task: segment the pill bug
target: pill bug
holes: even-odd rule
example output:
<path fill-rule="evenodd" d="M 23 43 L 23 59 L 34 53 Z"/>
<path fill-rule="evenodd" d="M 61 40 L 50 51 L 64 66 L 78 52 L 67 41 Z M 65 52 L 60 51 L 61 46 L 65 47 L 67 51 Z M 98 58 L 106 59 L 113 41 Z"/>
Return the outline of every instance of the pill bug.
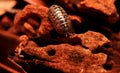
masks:
<path fill-rule="evenodd" d="M 68 17 L 67 13 L 65 11 L 61 6 L 57 5 L 52 5 L 49 9 L 48 13 L 48 17 L 52 23 L 52 24 L 54 28 L 58 33 L 67 37 L 68 36 L 71 34 L 72 34 L 73 30 L 72 31 L 72 26 L 71 22 Z"/>

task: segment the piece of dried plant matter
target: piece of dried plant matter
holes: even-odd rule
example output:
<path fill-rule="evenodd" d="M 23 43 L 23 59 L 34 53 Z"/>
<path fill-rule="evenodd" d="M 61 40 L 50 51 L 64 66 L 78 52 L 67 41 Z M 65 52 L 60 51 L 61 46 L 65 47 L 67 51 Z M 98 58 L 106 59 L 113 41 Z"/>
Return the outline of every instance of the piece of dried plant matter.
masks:
<path fill-rule="evenodd" d="M 103 63 L 104 65 L 107 59 L 107 55 L 102 53 L 94 54 L 91 53 L 90 50 L 88 50 L 82 47 L 77 45 L 75 46 L 74 46 L 67 44 L 61 44 L 59 45 L 50 45 L 43 47 L 26 47 L 23 51 L 27 54 L 31 56 L 37 57 L 38 58 L 34 60 L 34 61 L 36 65 L 42 64 L 49 67 L 59 70 L 65 73 L 88 73 L 99 72 L 99 73 L 108 72 L 102 67 Z"/>
<path fill-rule="evenodd" d="M 98 32 L 91 31 L 87 31 L 86 33 L 79 34 L 75 34 L 71 36 L 68 38 L 60 38 L 59 37 L 58 42 L 66 42 L 72 44 L 76 44 L 81 45 L 89 49 L 90 50 L 94 50 L 98 48 L 99 47 L 101 47 L 105 45 L 105 44 L 109 44 L 110 42 L 111 41 L 102 34 Z M 92 45 L 91 46 L 91 44 L 92 44 Z"/>
<path fill-rule="evenodd" d="M 8 30 L 12 33 L 19 33 L 20 31 L 25 32 L 24 25 L 23 27 L 24 23 L 26 23 L 27 22 L 29 18 L 33 18 L 34 20 L 34 18 L 38 20 L 39 24 L 41 24 L 42 20 L 43 22 L 46 17 L 47 19 L 47 14 L 48 8 L 44 6 L 40 5 L 41 6 L 37 5 L 27 5 L 23 10 L 17 13 L 14 20 L 14 24 L 12 28 Z M 39 29 L 39 26 L 38 27 Z M 37 32 L 37 29 L 36 30 Z"/>
<path fill-rule="evenodd" d="M 95 16 L 98 18 L 102 18 L 100 19 L 104 20 L 109 23 L 112 24 L 118 21 L 119 19 L 119 13 L 118 15 L 117 10 L 114 3 L 116 1 L 114 0 L 106 0 L 108 1 L 104 0 L 55 0 L 55 2 L 59 3 L 65 8 L 72 11 L 76 11 L 83 12 L 83 13 L 92 17 Z"/>
<path fill-rule="evenodd" d="M 110 41 L 103 35 L 97 32 L 89 31 L 88 32 L 81 34 L 75 34 L 71 36 L 68 38 L 63 38 L 56 39 L 54 42 L 59 42 L 64 43 L 64 44 L 60 44 L 44 46 L 45 47 L 33 46 L 29 45 L 29 44 L 25 46 L 20 50 L 31 57 L 35 57 L 33 59 L 33 61 L 35 64 L 36 65 L 42 64 L 46 66 L 50 67 L 54 69 L 57 69 L 64 72 L 65 73 L 80 73 L 78 72 L 88 73 L 93 72 L 93 71 L 102 73 L 105 72 L 107 73 L 106 69 L 103 68 L 103 64 L 105 64 L 107 60 L 107 55 L 103 53 L 99 53 L 95 54 L 92 53 L 91 50 L 95 50 L 99 47 L 101 47 L 105 45 L 103 44 L 108 44 Z M 17 62 L 19 62 L 19 60 L 14 60 Z M 40 39 L 43 39 L 43 37 L 40 37 Z M 49 39 L 48 39 L 48 41 L 53 41 Z M 74 44 L 75 45 L 70 45 L 70 44 Z M 65 44 L 66 43 L 64 42 L 68 43 L 69 44 Z M 41 41 L 40 41 L 41 43 L 43 42 Z M 22 62 L 21 59 L 20 61 Z M 91 45 L 92 44 L 94 45 Z"/>

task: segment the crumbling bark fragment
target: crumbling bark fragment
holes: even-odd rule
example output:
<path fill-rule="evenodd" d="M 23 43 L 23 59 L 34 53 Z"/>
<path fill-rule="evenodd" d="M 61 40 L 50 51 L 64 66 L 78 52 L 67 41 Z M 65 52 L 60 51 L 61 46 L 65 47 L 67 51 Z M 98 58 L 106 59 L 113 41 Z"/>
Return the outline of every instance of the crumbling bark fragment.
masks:
<path fill-rule="evenodd" d="M 98 49 L 96 48 L 106 45 L 104 44 L 109 44 L 110 43 L 110 39 L 109 41 L 105 36 L 100 33 L 96 32 L 89 31 L 83 34 L 79 35 L 78 35 L 81 39 L 81 41 L 82 45 L 83 45 L 91 50 L 93 50 Z"/>
<path fill-rule="evenodd" d="M 68 43 L 74 43 L 74 46 L 69 44 L 65 44 L 51 45 L 46 46 L 42 47 L 34 46 L 34 45 L 32 46 L 28 44 L 29 45 L 24 46 L 24 48 L 22 48 L 22 51 L 26 54 L 32 57 L 36 57 L 33 59 L 33 63 L 34 61 L 35 65 L 39 65 L 41 64 L 52 68 L 55 69 L 62 71 L 65 73 L 77 73 L 81 72 L 86 73 L 94 72 L 107 73 L 107 71 L 103 68 L 103 64 L 105 64 L 107 60 L 107 55 L 102 53 L 94 54 L 92 54 L 90 50 L 94 50 L 98 48 L 100 45 L 100 47 L 109 42 L 110 42 L 106 37 L 101 34 L 96 32 L 88 31 L 88 32 L 81 34 L 77 34 L 73 35 L 68 38 L 67 38 L 60 40 L 60 38 L 56 40 L 56 42 L 59 41 L 64 42 L 64 41 Z M 90 49 L 86 49 L 86 47 L 88 48 Z M 18 62 L 20 61 L 18 60 L 17 60 Z M 50 41 L 49 39 L 48 41 Z M 85 49 L 84 47 L 85 45 Z M 94 45 L 91 45 L 92 44 Z"/>
<path fill-rule="evenodd" d="M 79 34 L 75 34 L 71 36 L 68 38 L 59 38 L 58 41 L 62 42 L 66 42 L 72 44 L 78 44 L 83 46 L 89 49 L 90 50 L 94 50 L 98 48 L 99 47 L 101 47 L 105 45 L 106 44 L 108 44 L 109 46 L 110 40 L 106 38 L 103 34 L 102 34 L 98 32 L 88 31 L 85 33 Z M 91 46 L 91 44 L 92 44 L 92 45 Z"/>
<path fill-rule="evenodd" d="M 47 17 L 48 8 L 41 5 L 40 6 L 36 5 L 27 5 L 22 11 L 16 14 L 14 21 L 14 25 L 9 31 L 16 34 L 17 33 L 21 32 L 19 31 L 25 32 L 24 26 L 23 26 L 25 22 L 27 22 L 29 18 L 37 18 L 37 19 L 39 23 L 38 29 L 36 29 L 32 28 L 36 31 L 34 32 L 38 32 L 39 26 L 42 25 L 42 24 Z M 32 26 L 31 23 L 30 25 Z M 29 30 L 31 30 L 30 28 Z"/>
<path fill-rule="evenodd" d="M 117 20 L 118 22 L 119 16 L 117 12 L 116 8 L 114 4 L 115 0 L 106 0 L 108 1 L 104 0 L 54 0 L 64 6 L 65 8 L 70 9 L 74 11 L 78 11 L 86 13 L 87 15 L 96 16 L 99 18 L 103 19 L 107 22 L 111 24 L 115 23 Z M 80 10 L 77 10 L 78 9 Z"/>
<path fill-rule="evenodd" d="M 102 53 L 97 54 L 93 54 L 88 50 L 87 50 L 84 48 L 80 46 L 74 46 L 67 44 L 61 44 L 59 45 L 51 45 L 44 47 L 26 47 L 24 50 L 25 53 L 32 56 L 36 56 L 39 60 L 35 60 L 35 62 L 37 65 L 42 64 L 47 66 L 50 67 L 63 71 L 65 73 L 78 73 L 83 72 L 81 73 L 97 72 L 101 73 L 106 72 L 105 68 L 104 70 L 102 66 L 106 61 L 107 57 L 108 56 Z M 40 60 L 43 59 L 44 59 L 44 61 Z"/>

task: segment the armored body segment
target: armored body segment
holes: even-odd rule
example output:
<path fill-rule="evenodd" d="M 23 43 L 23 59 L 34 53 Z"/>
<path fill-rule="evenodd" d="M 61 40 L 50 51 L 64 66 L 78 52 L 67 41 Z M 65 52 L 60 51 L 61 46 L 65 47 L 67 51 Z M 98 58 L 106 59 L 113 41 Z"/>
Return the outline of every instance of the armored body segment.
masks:
<path fill-rule="evenodd" d="M 50 20 L 51 21 L 54 28 L 60 35 L 64 35 L 67 36 L 71 34 L 72 32 L 72 25 L 70 20 L 69 19 L 67 14 L 63 8 L 57 5 L 53 5 L 49 8 L 48 15 L 48 16 Z"/>

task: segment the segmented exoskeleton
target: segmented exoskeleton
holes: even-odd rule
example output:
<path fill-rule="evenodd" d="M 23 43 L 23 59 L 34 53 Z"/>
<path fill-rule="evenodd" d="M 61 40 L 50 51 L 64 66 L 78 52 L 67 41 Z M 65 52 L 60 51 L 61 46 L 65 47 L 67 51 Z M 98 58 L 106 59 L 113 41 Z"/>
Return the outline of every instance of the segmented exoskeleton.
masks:
<path fill-rule="evenodd" d="M 49 19 L 50 19 L 54 28 L 59 34 L 63 35 L 67 36 L 66 37 L 72 33 L 72 26 L 71 22 L 68 17 L 67 13 L 65 11 L 61 6 L 57 5 L 53 5 L 49 8 L 48 15 Z"/>

